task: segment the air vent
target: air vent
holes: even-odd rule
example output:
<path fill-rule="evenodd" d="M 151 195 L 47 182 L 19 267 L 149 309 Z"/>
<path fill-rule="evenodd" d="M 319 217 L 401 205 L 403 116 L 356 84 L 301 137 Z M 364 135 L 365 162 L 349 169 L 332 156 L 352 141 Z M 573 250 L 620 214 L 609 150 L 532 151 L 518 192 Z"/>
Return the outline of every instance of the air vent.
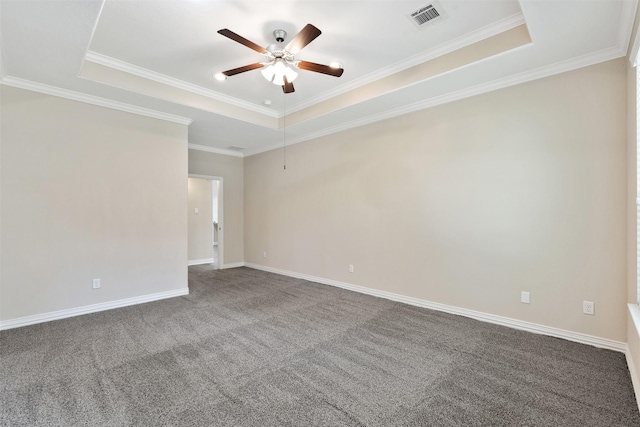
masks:
<path fill-rule="evenodd" d="M 418 25 L 422 25 L 433 19 L 438 18 L 440 15 L 433 5 L 428 5 L 411 14 L 411 17 L 415 20 Z"/>
<path fill-rule="evenodd" d="M 441 6 L 438 2 L 432 2 L 427 5 L 422 7 L 408 15 L 408 16 L 414 23 L 418 28 L 424 28 L 427 23 L 432 23 L 439 20 L 445 16 L 445 14 Z"/>
<path fill-rule="evenodd" d="M 230 146 L 226 149 L 237 151 L 241 151 L 245 149 L 246 149 L 246 147 L 236 146 L 237 145 L 234 145 Z"/>

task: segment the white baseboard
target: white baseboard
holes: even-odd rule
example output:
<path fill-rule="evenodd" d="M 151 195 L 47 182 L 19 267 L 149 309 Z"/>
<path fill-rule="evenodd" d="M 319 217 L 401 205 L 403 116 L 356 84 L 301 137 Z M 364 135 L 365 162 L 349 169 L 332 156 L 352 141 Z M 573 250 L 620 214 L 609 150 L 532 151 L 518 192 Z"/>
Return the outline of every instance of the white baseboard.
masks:
<path fill-rule="evenodd" d="M 333 286 L 361 293 L 421 307 L 463 316 L 478 320 L 539 334 L 547 335 L 597 347 L 618 351 L 626 354 L 627 348 L 626 343 L 542 325 L 462 308 L 415 298 L 389 292 L 382 291 L 333 280 L 251 263 L 245 263 L 246 267 L 302 279 Z"/>
<path fill-rule="evenodd" d="M 242 267 L 246 265 L 245 264 L 244 262 L 237 262 L 235 263 L 226 263 L 221 266 L 221 269 L 225 269 Z"/>
<path fill-rule="evenodd" d="M 188 266 L 205 264 L 209 264 L 214 263 L 214 258 L 206 258 L 208 259 L 203 259 L 189 260 L 188 262 Z"/>
<path fill-rule="evenodd" d="M 188 288 L 157 293 L 107 302 L 79 307 L 13 319 L 0 321 L 0 330 L 4 330 L 41 323 L 92 313 L 133 305 L 186 295 L 190 294 Z"/>

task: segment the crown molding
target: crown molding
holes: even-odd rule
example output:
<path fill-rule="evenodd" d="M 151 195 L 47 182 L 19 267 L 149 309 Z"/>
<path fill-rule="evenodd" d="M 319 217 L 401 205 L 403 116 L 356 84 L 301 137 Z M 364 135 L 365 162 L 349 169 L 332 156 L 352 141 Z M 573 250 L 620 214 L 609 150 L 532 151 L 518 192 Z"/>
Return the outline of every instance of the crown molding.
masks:
<path fill-rule="evenodd" d="M 619 43 L 624 41 L 624 36 L 628 33 L 629 44 L 631 44 L 631 50 L 627 44 L 628 58 L 632 66 L 637 66 L 638 55 L 640 48 L 640 30 L 636 32 L 633 43 L 631 43 L 631 37 L 633 30 L 634 22 L 637 10 L 637 2 L 630 6 L 626 2 L 623 6 L 623 15 L 620 17 L 623 23 L 620 27 L 619 38 Z"/>
<path fill-rule="evenodd" d="M 270 117 L 277 118 L 278 114 L 276 111 L 234 98 L 206 88 L 177 79 L 110 57 L 92 51 L 88 51 L 85 56 L 85 60 L 104 66 L 118 70 L 179 89 L 203 96 L 238 107 L 262 114 Z"/>
<path fill-rule="evenodd" d="M 232 150 L 222 149 L 201 145 L 190 143 L 188 145 L 188 149 L 200 151 L 209 152 L 217 154 L 232 156 L 237 157 L 244 157 L 244 153 Z"/>
<path fill-rule="evenodd" d="M 388 119 L 436 106 L 478 95 L 500 89 L 558 74 L 626 56 L 626 49 L 620 46 L 610 48 L 525 72 L 478 85 L 404 106 L 379 113 L 307 134 L 300 137 L 287 140 L 287 145 L 292 145 Z M 244 154 L 245 157 L 281 148 L 283 144 L 274 144 L 269 146 L 251 149 L 247 149 Z"/>
<path fill-rule="evenodd" d="M 90 51 L 91 46 L 98 26 L 107 0 L 98 0 L 102 2 L 101 3 L 100 8 L 97 15 L 93 25 L 89 39 L 85 49 L 83 58 L 85 58 Z M 81 74 L 84 62 L 84 59 L 80 62 L 78 70 L 77 77 L 81 77 Z"/>
<path fill-rule="evenodd" d="M 524 15 L 520 12 L 490 25 L 481 28 L 451 41 L 408 58 L 400 62 L 388 66 L 330 90 L 325 92 L 321 95 L 310 99 L 287 108 L 289 114 L 308 108 L 318 103 L 376 81 L 409 68 L 434 59 L 509 30 L 526 23 Z"/>
<path fill-rule="evenodd" d="M 162 112 L 107 99 L 40 83 L 8 76 L 2 79 L 0 84 L 41 93 L 67 99 L 117 110 L 167 121 L 189 126 L 192 122 L 192 119 Z"/>
<path fill-rule="evenodd" d="M 638 3 L 637 1 L 628 1 L 622 2 L 621 10 L 620 23 L 617 41 L 618 45 L 624 52 L 625 57 L 629 51 L 629 49 Z"/>

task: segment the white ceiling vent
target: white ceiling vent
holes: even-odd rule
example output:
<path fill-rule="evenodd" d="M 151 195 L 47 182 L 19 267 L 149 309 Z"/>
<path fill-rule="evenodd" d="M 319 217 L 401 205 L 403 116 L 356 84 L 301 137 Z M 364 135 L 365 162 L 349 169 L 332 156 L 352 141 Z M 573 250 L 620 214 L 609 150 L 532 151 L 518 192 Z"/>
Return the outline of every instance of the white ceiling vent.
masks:
<path fill-rule="evenodd" d="M 246 147 L 236 146 L 237 145 L 232 145 L 227 148 L 228 150 L 241 151 L 246 149 Z"/>
<path fill-rule="evenodd" d="M 443 9 L 441 5 L 437 1 L 433 1 L 428 4 L 409 14 L 408 16 L 414 23 L 417 27 L 421 29 L 427 26 L 428 23 L 432 23 L 440 20 L 446 16 L 446 14 Z"/>

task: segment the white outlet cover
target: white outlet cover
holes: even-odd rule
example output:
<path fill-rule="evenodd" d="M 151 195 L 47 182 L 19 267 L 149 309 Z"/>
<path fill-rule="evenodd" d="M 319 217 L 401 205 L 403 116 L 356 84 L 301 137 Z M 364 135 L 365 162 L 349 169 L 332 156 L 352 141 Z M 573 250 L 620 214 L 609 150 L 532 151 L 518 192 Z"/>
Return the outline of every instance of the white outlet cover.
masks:
<path fill-rule="evenodd" d="M 94 290 L 100 288 L 101 284 L 100 285 L 100 280 L 98 277 L 97 279 L 93 279 L 92 285 Z"/>
<path fill-rule="evenodd" d="M 526 291 L 521 291 L 521 303 L 524 303 L 529 304 L 530 302 L 530 293 Z"/>
<path fill-rule="evenodd" d="M 593 315 L 595 314 L 595 303 L 590 301 L 583 301 L 583 312 L 584 314 Z"/>

